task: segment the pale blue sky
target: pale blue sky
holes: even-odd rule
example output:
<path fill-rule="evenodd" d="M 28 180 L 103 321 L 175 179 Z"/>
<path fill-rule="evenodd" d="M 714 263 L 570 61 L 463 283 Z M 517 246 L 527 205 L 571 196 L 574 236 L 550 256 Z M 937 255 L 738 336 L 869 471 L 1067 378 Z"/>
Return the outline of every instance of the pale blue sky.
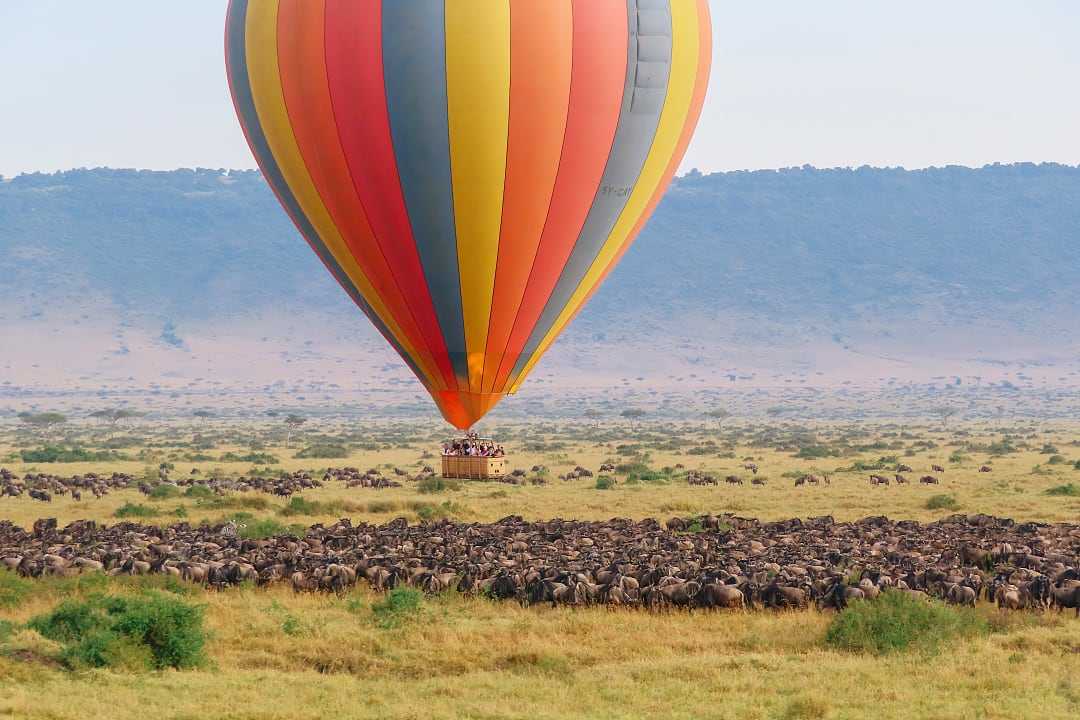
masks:
<path fill-rule="evenodd" d="M 704 117 L 684 167 L 711 170 L 782 167 L 807 163 L 820 166 L 985 164 L 990 162 L 1047 161 L 1080 164 L 1080 1 L 1063 0 L 712 0 L 715 52 L 713 81 Z M 0 0 L 0 175 L 101 165 L 148 168 L 254 166 L 229 103 L 223 68 L 222 41 L 225 0 Z"/>

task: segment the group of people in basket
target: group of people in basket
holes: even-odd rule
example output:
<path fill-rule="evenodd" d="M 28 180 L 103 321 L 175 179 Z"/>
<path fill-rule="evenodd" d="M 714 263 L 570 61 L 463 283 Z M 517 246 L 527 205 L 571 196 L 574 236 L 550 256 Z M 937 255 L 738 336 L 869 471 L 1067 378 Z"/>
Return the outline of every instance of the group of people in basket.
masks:
<path fill-rule="evenodd" d="M 504 448 L 489 441 L 480 439 L 475 433 L 470 433 L 464 438 L 443 443 L 442 452 L 443 456 L 489 457 L 501 457 L 505 456 Z"/>

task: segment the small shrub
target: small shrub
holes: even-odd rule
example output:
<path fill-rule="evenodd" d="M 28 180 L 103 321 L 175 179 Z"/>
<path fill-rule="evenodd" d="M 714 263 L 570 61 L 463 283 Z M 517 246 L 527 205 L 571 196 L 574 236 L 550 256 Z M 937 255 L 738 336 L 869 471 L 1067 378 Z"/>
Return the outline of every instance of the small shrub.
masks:
<path fill-rule="evenodd" d="M 1055 454 L 1047 459 L 1047 464 L 1054 465 L 1066 464 L 1067 460 L 1063 455 Z"/>
<path fill-rule="evenodd" d="M 185 490 L 183 494 L 186 497 L 194 499 L 204 499 L 213 498 L 215 495 L 213 491 L 206 485 L 192 485 Z"/>
<path fill-rule="evenodd" d="M 254 465 L 271 465 L 280 463 L 278 458 L 267 453 L 250 452 L 242 455 L 232 452 L 225 452 L 219 459 L 220 462 L 239 462 L 250 463 Z"/>
<path fill-rule="evenodd" d="M 148 494 L 149 499 L 154 500 L 164 500 L 174 498 L 180 495 L 180 490 L 177 486 L 166 483 L 155 485 Z"/>
<path fill-rule="evenodd" d="M 110 451 L 90 451 L 80 447 L 72 447 L 52 445 L 47 445 L 40 448 L 20 451 L 19 456 L 24 463 L 57 463 L 121 461 L 130 459 L 128 456 Z"/>
<path fill-rule="evenodd" d="M 910 649 L 934 650 L 941 643 L 954 638 L 987 634 L 990 628 L 985 619 L 969 608 L 953 608 L 936 601 L 927 602 L 900 591 L 887 592 L 874 601 L 855 601 L 833 619 L 826 635 L 826 642 L 833 647 L 850 651 L 883 654 Z"/>
<path fill-rule="evenodd" d="M 239 536 L 246 539 L 264 539 L 276 536 L 287 535 L 303 536 L 306 531 L 306 527 L 294 524 L 286 525 L 273 518 L 260 518 L 256 519 L 246 519 L 237 522 Z"/>
<path fill-rule="evenodd" d="M 0 570 L 0 608 L 16 607 L 29 595 L 33 588 L 32 581 L 8 570 Z"/>
<path fill-rule="evenodd" d="M 377 514 L 382 514 L 399 511 L 402 507 L 400 503 L 388 500 L 376 500 L 368 503 L 366 507 L 367 512 Z"/>
<path fill-rule="evenodd" d="M 350 451 L 345 446 L 336 444 L 317 444 L 308 447 L 296 453 L 294 457 L 298 459 L 343 459 L 348 457 Z"/>
<path fill-rule="evenodd" d="M 426 494 L 433 494 L 443 492 L 449 490 L 456 491 L 461 489 L 461 483 L 456 480 L 443 478 L 438 476 L 429 476 L 420 480 L 417 488 L 419 493 Z"/>
<path fill-rule="evenodd" d="M 600 490 L 608 490 L 613 488 L 616 486 L 616 482 L 614 478 L 604 475 L 596 477 L 595 485 L 595 489 Z M 637 482 L 636 477 L 633 482 Z"/>
<path fill-rule="evenodd" d="M 1080 497 L 1080 485 L 1072 483 L 1053 487 L 1045 491 L 1045 494 L 1051 496 L 1076 497 Z"/>
<path fill-rule="evenodd" d="M 954 511 L 959 509 L 959 504 L 957 500 L 953 495 L 947 494 L 936 494 L 927 499 L 925 503 L 925 508 L 931 510 L 947 510 Z"/>
<path fill-rule="evenodd" d="M 114 517 L 121 518 L 151 518 L 156 517 L 160 514 L 158 510 L 152 507 L 145 505 L 128 502 L 121 506 L 113 513 Z"/>
<path fill-rule="evenodd" d="M 359 511 L 361 507 L 351 502 L 342 500 L 323 501 L 312 501 L 299 497 L 292 497 L 287 505 L 279 510 L 279 514 L 288 517 L 300 515 L 311 516 L 349 513 Z"/>
<path fill-rule="evenodd" d="M 203 608 L 186 602 L 178 598 L 154 593 L 138 597 L 119 597 L 97 596 L 85 602 L 69 600 L 63 602 L 51 612 L 31 619 L 28 626 L 46 638 L 61 643 L 64 647 L 61 658 L 69 667 L 112 667 L 120 669 L 159 669 L 170 667 L 181 669 L 199 666 L 204 662 L 205 631 L 203 625 Z"/>
<path fill-rule="evenodd" d="M 417 618 L 421 612 L 423 600 L 423 596 L 420 591 L 412 588 L 399 587 L 388 592 L 384 598 L 376 602 L 372 606 L 373 617 L 377 626 L 383 629 L 393 629 Z"/>

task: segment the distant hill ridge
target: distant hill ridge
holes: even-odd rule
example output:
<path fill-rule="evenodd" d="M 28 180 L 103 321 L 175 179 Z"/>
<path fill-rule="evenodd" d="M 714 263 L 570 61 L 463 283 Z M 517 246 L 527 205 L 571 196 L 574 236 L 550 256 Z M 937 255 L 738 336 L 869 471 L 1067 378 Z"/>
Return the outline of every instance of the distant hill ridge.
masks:
<path fill-rule="evenodd" d="M 916 170 L 866 168 L 821 170 L 812 168 L 688 175 L 677 179 L 637 243 L 576 324 L 572 333 L 613 350 L 637 343 L 673 348 L 691 338 L 709 347 L 787 347 L 810 338 L 840 344 L 857 337 L 870 344 L 911 345 L 932 355 L 952 332 L 1024 337 L 1029 345 L 1051 344 L 1080 326 L 1080 168 L 1053 164 L 1019 164 Z M 1 322 L 32 322 L 37 314 L 76 306 L 88 316 L 111 314 L 124 321 L 161 327 L 166 340 L 181 348 L 184 327 L 288 309 L 337 318 L 356 312 L 297 233 L 257 172 L 200 169 L 163 172 L 96 169 L 21 176 L 0 181 L 0 269 L 6 290 L 0 301 Z M 931 330 L 938 334 L 935 347 L 919 345 Z"/>

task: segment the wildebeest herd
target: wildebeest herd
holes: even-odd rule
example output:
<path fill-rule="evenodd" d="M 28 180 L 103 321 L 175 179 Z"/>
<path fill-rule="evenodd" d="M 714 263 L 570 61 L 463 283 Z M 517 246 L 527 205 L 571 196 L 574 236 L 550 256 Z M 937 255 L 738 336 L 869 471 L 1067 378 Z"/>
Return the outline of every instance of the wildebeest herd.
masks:
<path fill-rule="evenodd" d="M 432 594 L 450 589 L 523 603 L 576 606 L 601 605 L 650 609 L 675 608 L 842 608 L 853 599 L 872 599 L 884 592 L 904 592 L 920 598 L 939 597 L 948 602 L 971 605 L 981 596 L 1007 609 L 1071 609 L 1080 614 L 1080 524 L 1021 523 L 984 515 L 956 515 L 930 523 L 871 517 L 853 522 L 836 522 L 830 517 L 767 522 L 727 515 L 671 519 L 662 525 L 655 520 L 566 521 L 528 522 L 515 515 L 490 524 L 443 521 L 410 525 L 403 517 L 383 525 L 353 524 L 346 518 L 328 526 L 314 525 L 302 536 L 245 539 L 235 525 L 195 526 L 184 523 L 163 527 L 123 523 L 108 527 L 81 520 L 59 529 L 55 520 L 39 520 L 31 531 L 0 521 L 0 564 L 25 576 L 68 575 L 89 572 L 137 575 L 159 573 L 218 589 L 241 583 L 289 583 L 297 591 L 346 591 L 362 579 L 377 591 L 408 585 Z"/>

